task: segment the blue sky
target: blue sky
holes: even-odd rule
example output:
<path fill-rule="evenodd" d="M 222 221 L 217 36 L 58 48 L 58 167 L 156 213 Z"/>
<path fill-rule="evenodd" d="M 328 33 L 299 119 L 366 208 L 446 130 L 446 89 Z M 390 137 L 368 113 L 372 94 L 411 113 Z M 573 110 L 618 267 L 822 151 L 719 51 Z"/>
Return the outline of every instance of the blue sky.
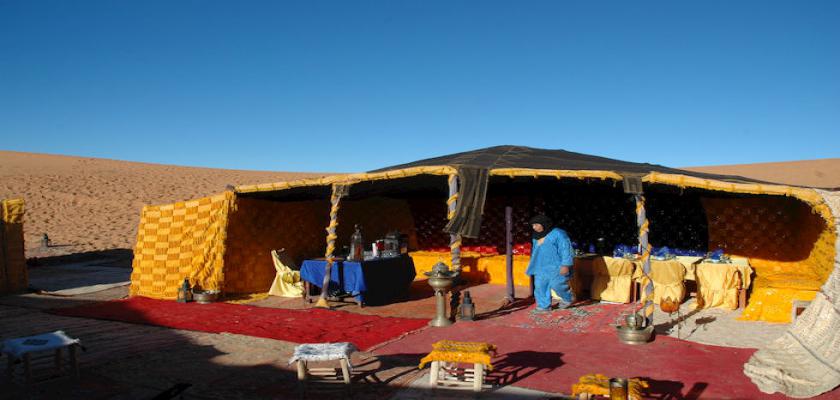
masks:
<path fill-rule="evenodd" d="M 222 168 L 309 171 L 362 171 L 428 157 L 501 144 L 557 148 L 634 161 L 686 166 L 840 157 L 840 1 L 565 2 L 285 1 L 0 1 L 0 149 Z"/>

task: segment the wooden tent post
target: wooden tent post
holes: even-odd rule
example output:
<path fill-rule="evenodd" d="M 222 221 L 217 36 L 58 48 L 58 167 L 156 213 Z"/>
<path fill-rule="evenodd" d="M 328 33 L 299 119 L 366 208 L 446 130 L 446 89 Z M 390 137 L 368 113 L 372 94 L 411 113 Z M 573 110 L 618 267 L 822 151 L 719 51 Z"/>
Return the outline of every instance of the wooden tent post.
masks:
<path fill-rule="evenodd" d="M 328 293 L 332 269 L 334 262 L 335 241 L 337 237 L 336 231 L 338 224 L 338 213 L 340 206 L 340 201 L 342 197 L 346 196 L 349 191 L 349 185 L 332 184 L 330 220 L 327 230 L 325 258 L 326 258 L 325 274 L 322 282 L 320 298 L 314 306 L 324 308 L 329 308 L 326 298 Z"/>
<path fill-rule="evenodd" d="M 511 304 L 515 301 L 515 294 L 513 270 L 513 257 L 512 246 L 513 248 L 512 227 L 513 222 L 512 219 L 512 207 L 506 205 L 505 210 L 506 252 L 506 269 L 507 291 L 504 303 Z"/>
<path fill-rule="evenodd" d="M 641 259 L 643 267 L 643 273 L 646 281 L 641 302 L 643 312 L 647 322 L 647 326 L 651 326 L 653 322 L 654 305 L 652 301 L 653 283 L 650 277 L 650 271 L 651 265 L 650 261 L 651 249 L 648 242 L 649 222 L 646 216 L 645 203 L 645 197 L 641 194 L 634 194 L 636 204 L 637 224 L 639 230 L 638 237 L 641 254 Z"/>
<path fill-rule="evenodd" d="M 457 204 L 458 194 L 458 179 L 457 174 L 450 174 L 448 179 L 449 191 L 449 197 L 447 201 L 448 210 L 447 219 L 450 220 L 454 217 Z M 450 246 L 452 269 L 460 274 L 461 270 L 461 236 L 458 234 L 450 234 Z"/>

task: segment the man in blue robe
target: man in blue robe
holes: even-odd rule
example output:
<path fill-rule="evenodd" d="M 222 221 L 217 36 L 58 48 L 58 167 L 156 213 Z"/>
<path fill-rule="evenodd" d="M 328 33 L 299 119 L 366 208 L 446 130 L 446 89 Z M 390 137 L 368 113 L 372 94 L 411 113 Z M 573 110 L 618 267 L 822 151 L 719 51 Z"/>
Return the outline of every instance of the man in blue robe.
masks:
<path fill-rule="evenodd" d="M 569 284 L 572 275 L 573 257 L 573 251 L 570 240 L 566 232 L 553 226 L 551 219 L 544 215 L 538 215 L 531 219 L 532 235 L 532 248 L 530 261 L 525 274 L 534 276 L 536 308 L 533 312 L 538 313 L 550 312 L 552 289 L 560 297 L 558 309 L 568 308 L 575 300 Z"/>

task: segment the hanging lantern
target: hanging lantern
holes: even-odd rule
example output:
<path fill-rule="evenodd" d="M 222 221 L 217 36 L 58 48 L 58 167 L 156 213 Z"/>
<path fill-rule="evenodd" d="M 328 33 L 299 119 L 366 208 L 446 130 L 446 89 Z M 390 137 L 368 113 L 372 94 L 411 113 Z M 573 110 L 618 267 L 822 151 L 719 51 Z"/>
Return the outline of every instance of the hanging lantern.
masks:
<path fill-rule="evenodd" d="M 188 278 L 185 278 L 183 283 L 179 288 L 177 296 L 177 302 L 182 303 L 186 303 L 192 301 L 192 293 Z"/>
<path fill-rule="evenodd" d="M 460 306 L 460 319 L 466 321 L 473 321 L 475 318 L 475 306 L 473 302 L 469 291 L 465 291 L 462 303 Z"/>

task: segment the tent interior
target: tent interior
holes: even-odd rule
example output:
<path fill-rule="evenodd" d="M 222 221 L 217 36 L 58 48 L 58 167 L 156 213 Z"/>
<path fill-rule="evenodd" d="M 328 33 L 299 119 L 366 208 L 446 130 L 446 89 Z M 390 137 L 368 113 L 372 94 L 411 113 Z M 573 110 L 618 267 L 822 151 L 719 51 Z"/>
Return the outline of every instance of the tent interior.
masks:
<path fill-rule="evenodd" d="M 182 278 L 188 277 L 193 284 L 231 294 L 267 292 L 276 274 L 269 251 L 282 248 L 298 264 L 309 258 L 324 257 L 326 228 L 329 221 L 331 185 L 310 185 L 277 190 L 236 193 L 232 192 L 193 201 L 144 208 L 135 256 L 132 294 L 173 299 Z M 811 205 L 791 196 L 742 194 L 645 182 L 645 206 L 650 223 L 650 243 L 654 246 L 703 251 L 722 249 L 729 255 L 746 257 L 756 273 L 743 319 L 788 322 L 792 300 L 811 300 L 833 270 L 835 230 Z M 538 213 L 546 213 L 583 250 L 601 241 L 609 255 L 617 244 L 635 245 L 638 241 L 634 198 L 624 192 L 621 182 L 613 179 L 491 175 L 489 181 L 479 237 L 463 239 L 462 267 L 467 280 L 505 284 L 505 206 L 513 209 L 513 244 L 530 243 L 529 218 Z M 366 243 L 394 230 L 407 234 L 418 277 L 440 259 L 448 262 L 449 234 L 443 231 L 447 221 L 447 175 L 421 174 L 407 177 L 356 182 L 340 203 L 336 248 L 347 246 L 355 224 L 361 225 Z M 515 270 L 515 284 L 529 284 L 522 268 Z M 518 265 L 527 264 L 527 254 L 518 254 Z M 165 268 L 177 267 L 179 274 L 166 274 Z"/>

